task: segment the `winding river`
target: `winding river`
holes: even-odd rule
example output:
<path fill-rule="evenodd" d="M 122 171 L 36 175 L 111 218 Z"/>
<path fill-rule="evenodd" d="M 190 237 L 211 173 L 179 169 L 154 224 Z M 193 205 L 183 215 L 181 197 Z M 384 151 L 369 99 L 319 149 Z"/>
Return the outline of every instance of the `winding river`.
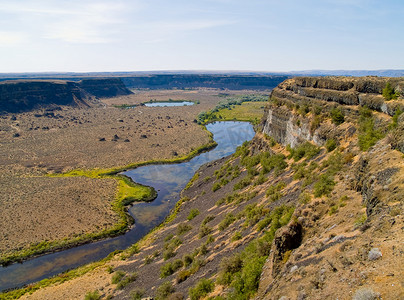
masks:
<path fill-rule="evenodd" d="M 145 166 L 125 172 L 124 174 L 131 177 L 135 182 L 154 187 L 159 194 L 153 202 L 147 203 L 136 203 L 128 210 L 136 222 L 132 229 L 123 235 L 61 251 L 37 257 L 27 261 L 0 268 L 0 291 L 21 286 L 47 278 L 76 267 L 105 258 L 108 254 L 116 250 L 125 249 L 140 239 L 154 227 L 160 224 L 166 217 L 179 199 L 181 191 L 201 165 L 231 154 L 240 145 L 245 141 L 251 140 L 255 133 L 250 123 L 229 121 L 211 123 L 206 126 L 209 131 L 213 133 L 214 139 L 219 145 L 212 150 L 201 154 L 186 162 L 176 164 L 156 165 Z"/>

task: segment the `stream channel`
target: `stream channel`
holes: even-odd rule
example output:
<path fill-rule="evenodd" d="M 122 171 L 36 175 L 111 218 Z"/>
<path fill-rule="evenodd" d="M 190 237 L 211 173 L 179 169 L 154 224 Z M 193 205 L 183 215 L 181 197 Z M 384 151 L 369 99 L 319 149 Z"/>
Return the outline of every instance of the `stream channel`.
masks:
<path fill-rule="evenodd" d="M 218 144 L 213 150 L 200 154 L 189 161 L 173 164 L 148 165 L 127 171 L 123 174 L 132 178 L 135 182 L 145 185 L 154 187 L 158 193 L 157 199 L 149 203 L 143 202 L 135 203 L 130 207 L 129 212 L 135 220 L 135 225 L 125 234 L 61 251 L 33 258 L 22 263 L 16 263 L 6 267 L 0 267 L 0 291 L 18 287 L 50 277 L 79 266 L 105 258 L 110 253 L 116 250 L 124 249 L 135 243 L 144 236 L 153 228 L 158 225 L 165 219 L 180 197 L 180 193 L 200 166 L 211 161 L 230 155 L 245 141 L 251 140 L 255 134 L 252 125 L 246 122 L 227 121 L 211 123 L 206 126 L 209 131 L 213 133 L 214 139 Z"/>

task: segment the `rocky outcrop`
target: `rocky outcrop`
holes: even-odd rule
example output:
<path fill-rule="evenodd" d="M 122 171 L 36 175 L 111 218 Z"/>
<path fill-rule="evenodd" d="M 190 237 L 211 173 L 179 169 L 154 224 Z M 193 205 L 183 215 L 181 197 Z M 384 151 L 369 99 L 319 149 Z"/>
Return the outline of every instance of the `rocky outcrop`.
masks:
<path fill-rule="evenodd" d="M 105 79 L 84 79 L 79 82 L 80 88 L 93 95 L 99 98 L 105 98 L 118 96 L 131 94 L 130 90 L 128 90 L 120 78 L 109 78 Z"/>
<path fill-rule="evenodd" d="M 110 97 L 121 95 L 126 95 L 131 93 L 123 84 L 121 80 L 115 78 L 113 79 L 90 79 L 77 82 L 70 81 L 56 80 L 47 81 L 41 80 L 25 80 L 5 81 L 0 83 L 0 112 L 6 112 L 14 113 L 26 111 L 39 108 L 51 108 L 55 106 L 64 105 L 79 107 L 87 107 L 101 105 L 95 98 Z"/>
<path fill-rule="evenodd" d="M 382 95 L 382 91 L 388 81 L 396 91 L 403 91 L 404 87 L 404 78 L 360 77 L 298 77 L 286 80 L 277 86 L 272 93 L 272 98 L 280 100 L 286 100 L 303 103 L 318 100 L 347 105 L 356 105 L 367 106 L 372 109 L 383 112 L 392 116 L 398 108 L 404 110 L 404 104 L 399 101 L 385 101 Z"/>
<path fill-rule="evenodd" d="M 399 109 L 404 111 L 404 103 L 401 98 L 397 100 L 386 101 L 381 94 L 388 81 L 396 90 L 401 91 L 404 84 L 403 78 L 388 78 L 366 77 L 362 78 L 340 77 L 297 77 L 286 80 L 277 86 L 271 93 L 271 102 L 266 109 L 262 123 L 264 133 L 272 137 L 279 143 L 293 147 L 305 141 L 310 141 L 322 146 L 327 139 L 351 136 L 356 131 L 355 127 L 347 125 L 347 127 L 336 126 L 330 122 L 323 122 L 318 116 L 317 121 L 315 114 L 324 114 L 337 107 L 347 116 L 356 118 L 358 114 L 356 106 L 366 106 L 374 110 L 379 111 L 391 116 Z M 395 130 L 398 132 L 392 134 L 392 143 L 398 149 L 402 148 L 401 130 Z M 310 117 L 306 114 L 311 111 Z"/>

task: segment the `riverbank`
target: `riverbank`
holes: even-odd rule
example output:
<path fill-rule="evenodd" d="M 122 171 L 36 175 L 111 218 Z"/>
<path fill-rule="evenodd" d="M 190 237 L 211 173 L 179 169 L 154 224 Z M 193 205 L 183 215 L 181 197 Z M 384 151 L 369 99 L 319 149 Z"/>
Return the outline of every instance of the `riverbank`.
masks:
<path fill-rule="evenodd" d="M 186 170 L 187 175 L 182 182 L 179 182 L 179 186 L 175 189 L 178 195 L 186 183 L 192 176 L 197 168 L 203 163 L 212 159 L 215 157 L 220 157 L 229 153 L 233 152 L 236 146 L 241 144 L 244 138 L 251 138 L 254 134 L 251 125 L 239 123 L 239 125 L 233 122 L 227 122 L 225 123 L 220 123 L 209 125 L 209 127 L 216 128 L 212 131 L 215 132 L 215 137 L 219 139 L 221 143 L 213 152 L 209 152 L 202 154 L 190 161 L 180 164 L 176 164 L 173 166 L 183 168 L 183 171 L 179 171 L 174 172 L 183 174 Z M 124 252 L 121 257 L 126 256 L 128 257 L 137 251 L 138 247 L 136 244 Z M 166 219 L 166 223 L 171 220 L 178 210 L 180 204 L 176 204 L 176 208 L 173 209 L 170 217 Z M 172 190 L 165 196 L 165 199 L 172 199 Z M 161 168 L 170 170 L 172 167 L 165 165 L 161 165 Z M 141 226 L 142 220 L 137 218 L 137 214 L 132 212 L 134 216 L 140 223 Z M 168 182 L 172 182 L 170 176 L 163 176 L 162 178 L 167 177 Z M 236 140 L 234 140 L 234 132 L 240 137 Z M 49 281 L 45 280 L 38 285 L 40 286 Z M 155 207 L 157 200 L 153 201 L 152 207 Z M 134 170 L 126 173 L 129 177 L 131 172 L 138 171 Z M 250 133 L 247 135 L 246 129 L 249 128 Z M 61 278 L 70 277 L 70 275 L 65 275 Z M 150 220 L 146 220 L 145 223 L 150 223 Z M 68 261 L 70 260 L 67 256 L 65 259 Z M 34 269 L 29 271 L 35 273 Z M 134 181 L 139 181 L 136 177 Z M 92 253 L 93 253 L 93 250 L 88 250 Z M 34 287 L 30 286 L 29 290 Z M 185 202 L 183 200 L 178 203 Z M 172 202 L 173 206 L 176 202 Z M 161 222 L 157 221 L 157 225 Z M 223 141 L 225 138 L 227 142 Z M 54 280 L 50 281 L 54 283 Z M 153 228 L 149 226 L 150 229 Z M 135 206 L 134 209 L 138 206 Z"/>
<path fill-rule="evenodd" d="M 208 132 L 209 140 L 207 144 L 201 146 L 184 156 L 170 159 L 160 160 L 153 160 L 142 162 L 134 163 L 121 167 L 116 167 L 108 169 L 76 170 L 60 174 L 49 174 L 48 176 L 53 178 L 76 177 L 85 177 L 95 179 L 104 179 L 108 178 L 116 181 L 117 185 L 117 190 L 115 198 L 112 202 L 112 211 L 118 215 L 119 219 L 112 227 L 101 231 L 78 236 L 72 239 L 66 238 L 62 240 L 46 241 L 31 245 L 27 248 L 8 254 L 0 256 L 0 265 L 6 266 L 14 262 L 19 262 L 35 256 L 56 251 L 60 251 L 80 245 L 109 237 L 113 237 L 122 234 L 127 231 L 134 222 L 133 218 L 127 213 L 127 207 L 134 202 L 142 201 L 146 202 L 154 200 L 157 196 L 157 192 L 153 188 L 136 183 L 126 176 L 118 175 L 122 171 L 148 165 L 165 164 L 172 164 L 187 161 L 201 153 L 214 148 L 217 144 L 213 139 L 212 134 L 207 131 L 205 126 L 202 126 L 204 131 Z"/>
<path fill-rule="evenodd" d="M 51 111 L 43 111 L 1 116 L 0 123 L 1 150 L 0 155 L 0 187 L 2 191 L 0 198 L 0 208 L 3 216 L 0 220 L 0 251 L 2 258 L 22 249 L 34 248 L 36 253 L 40 253 L 53 241 L 60 241 L 55 249 L 68 240 L 77 240 L 80 235 L 86 240 L 100 232 L 108 232 L 119 220 L 119 216 L 112 208 L 111 203 L 116 200 L 119 182 L 110 178 L 99 179 L 92 176 L 56 177 L 44 176 L 48 174 L 68 173 L 74 170 L 85 170 L 110 171 L 116 166 L 134 167 L 133 162 L 151 163 L 157 160 L 166 162 L 170 160 L 176 161 L 183 157 L 195 154 L 195 149 L 199 150 L 211 147 L 209 135 L 193 122 L 198 111 L 215 104 L 213 96 L 202 103 L 191 107 L 161 108 L 146 108 L 126 110 L 112 108 L 100 109 L 78 109 L 63 107 L 59 110 Z M 28 255 L 18 255 L 11 260 L 16 260 Z M 181 134 L 181 139 L 176 138 Z"/>

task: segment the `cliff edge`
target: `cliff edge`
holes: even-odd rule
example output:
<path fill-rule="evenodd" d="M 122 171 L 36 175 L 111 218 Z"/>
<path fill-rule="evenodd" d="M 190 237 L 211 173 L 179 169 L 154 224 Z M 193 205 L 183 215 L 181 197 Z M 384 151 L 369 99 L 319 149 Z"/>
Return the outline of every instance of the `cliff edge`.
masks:
<path fill-rule="evenodd" d="M 77 82 L 60 80 L 17 80 L 0 82 L 0 113 L 15 113 L 27 111 L 40 108 L 53 108 L 61 105 L 72 106 L 82 108 L 87 107 L 102 106 L 97 98 L 108 97 L 112 97 L 122 95 L 126 95 L 131 93 L 125 86 L 120 79 L 114 78 L 110 79 L 88 79 Z"/>

